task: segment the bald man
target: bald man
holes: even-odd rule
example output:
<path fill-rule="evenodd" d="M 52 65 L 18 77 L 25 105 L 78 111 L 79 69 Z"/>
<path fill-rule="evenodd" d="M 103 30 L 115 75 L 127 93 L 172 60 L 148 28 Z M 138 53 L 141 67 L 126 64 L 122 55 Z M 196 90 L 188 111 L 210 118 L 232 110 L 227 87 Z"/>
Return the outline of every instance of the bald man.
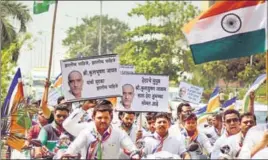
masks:
<path fill-rule="evenodd" d="M 71 95 L 69 96 L 73 98 L 71 99 L 82 98 L 83 81 L 83 79 L 82 75 L 79 71 L 73 70 L 75 71 L 71 71 L 68 76 L 68 83 L 70 88 L 69 92 Z"/>
<path fill-rule="evenodd" d="M 122 102 L 123 105 L 125 109 L 130 109 L 131 107 L 132 102 L 135 94 L 134 93 L 134 87 L 130 84 L 126 84 L 122 86 L 123 93 Z"/>

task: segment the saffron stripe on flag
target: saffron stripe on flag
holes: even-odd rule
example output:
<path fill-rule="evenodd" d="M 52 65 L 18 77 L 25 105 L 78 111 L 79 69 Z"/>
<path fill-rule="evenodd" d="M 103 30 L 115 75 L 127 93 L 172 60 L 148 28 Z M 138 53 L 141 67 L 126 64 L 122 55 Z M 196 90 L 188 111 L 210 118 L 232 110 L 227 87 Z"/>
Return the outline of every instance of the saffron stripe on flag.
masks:
<path fill-rule="evenodd" d="M 10 86 L 6 97 L 2 107 L 1 108 L 1 117 L 4 117 L 8 115 L 9 114 L 8 111 L 12 108 L 10 108 L 12 105 L 13 104 L 9 102 L 12 102 L 12 97 L 14 97 L 16 93 L 17 92 L 13 92 L 16 90 L 19 83 L 19 79 L 21 79 L 21 73 L 20 68 L 18 68 L 16 73 L 15 74 Z"/>
<path fill-rule="evenodd" d="M 216 2 L 213 6 L 210 7 L 208 11 L 203 14 L 199 19 L 205 19 L 205 18 L 213 16 L 227 12 L 238 9 L 253 6 L 264 3 L 266 1 L 264 0 L 252 0 L 250 1 L 220 1 Z"/>

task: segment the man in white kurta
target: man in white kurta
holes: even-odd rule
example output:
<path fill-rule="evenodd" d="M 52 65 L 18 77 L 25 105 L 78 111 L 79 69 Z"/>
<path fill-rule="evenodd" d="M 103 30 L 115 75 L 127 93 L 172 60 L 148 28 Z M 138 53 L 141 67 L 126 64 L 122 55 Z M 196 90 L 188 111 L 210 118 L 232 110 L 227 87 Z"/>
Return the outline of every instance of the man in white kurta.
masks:
<path fill-rule="evenodd" d="M 266 147 L 267 147 L 268 143 L 268 124 L 261 124 L 256 126 L 255 126 L 250 129 L 249 130 L 246 136 L 241 150 L 239 156 L 240 159 L 249 159 L 254 156 L 257 152 Z"/>
<path fill-rule="evenodd" d="M 130 157 L 133 155 L 137 155 L 137 149 L 135 145 L 131 140 L 127 134 L 118 128 L 114 127 L 111 125 L 113 109 L 112 108 L 112 104 L 99 104 L 94 108 L 93 115 L 93 121 L 94 125 L 81 131 L 75 140 L 71 144 L 68 148 L 65 154 L 74 154 L 81 153 L 82 159 L 93 159 L 97 158 L 102 159 L 118 159 L 119 157 L 120 149 L 124 149 L 130 153 Z"/>
<path fill-rule="evenodd" d="M 156 152 L 166 151 L 172 154 L 178 155 L 182 157 L 183 158 L 190 158 L 189 154 L 186 151 L 185 145 L 185 141 L 182 137 L 170 135 L 168 131 L 168 130 L 170 126 L 170 117 L 168 113 L 159 113 L 155 116 L 156 120 L 155 126 L 156 130 L 155 133 L 151 136 L 146 137 L 144 138 L 145 146 L 143 150 L 143 155 L 145 156 L 151 154 L 158 153 Z"/>
<path fill-rule="evenodd" d="M 215 143 L 213 147 L 213 149 L 211 153 L 211 159 L 218 159 L 221 155 L 221 150 L 222 144 L 226 141 L 227 137 L 229 137 L 233 135 L 239 134 L 240 132 L 240 120 L 239 122 L 240 115 L 238 111 L 231 109 L 227 109 L 223 114 L 223 119 L 225 123 L 224 124 L 226 131 Z"/>

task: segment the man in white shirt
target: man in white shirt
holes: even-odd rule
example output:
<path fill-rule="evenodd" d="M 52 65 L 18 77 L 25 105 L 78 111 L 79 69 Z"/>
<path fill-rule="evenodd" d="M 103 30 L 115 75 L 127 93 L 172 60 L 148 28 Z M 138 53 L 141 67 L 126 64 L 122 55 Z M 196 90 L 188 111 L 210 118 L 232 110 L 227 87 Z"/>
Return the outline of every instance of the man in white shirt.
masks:
<path fill-rule="evenodd" d="M 221 151 L 221 149 L 220 151 L 222 145 L 226 140 L 226 138 L 240 133 L 240 124 L 239 120 L 240 116 L 239 112 L 233 109 L 227 109 L 223 114 L 224 125 L 226 130 L 224 134 L 215 142 L 214 147 L 211 153 L 211 159 L 218 159 L 220 157 Z"/>
<path fill-rule="evenodd" d="M 261 150 L 268 146 L 268 123 L 266 124 L 261 124 L 253 127 L 248 131 L 246 136 L 241 150 L 239 156 L 240 159 L 250 159 L 257 153 Z"/>
<path fill-rule="evenodd" d="M 65 130 L 74 136 L 77 137 L 80 132 L 81 131 L 85 128 L 87 128 L 91 125 L 88 122 L 92 120 L 92 110 L 96 105 L 97 101 L 95 100 L 88 100 L 84 102 L 84 103 L 81 107 L 74 110 L 67 119 L 63 122 L 63 126 Z"/>
<path fill-rule="evenodd" d="M 145 146 L 143 149 L 143 155 L 147 155 L 162 151 L 166 151 L 172 154 L 178 155 L 182 157 L 184 159 L 190 159 L 189 155 L 186 151 L 185 145 L 185 141 L 182 137 L 169 135 L 168 129 L 169 129 L 171 121 L 170 117 L 168 113 L 157 113 L 155 117 L 156 120 L 155 125 L 155 129 L 156 127 L 155 133 L 151 136 L 149 136 L 144 138 Z"/>
<path fill-rule="evenodd" d="M 181 133 L 180 132 L 184 129 L 183 122 L 183 118 L 186 114 L 187 115 L 191 114 L 193 110 L 189 103 L 182 103 L 178 106 L 177 111 L 177 113 L 178 119 L 176 123 L 169 128 L 171 129 L 169 129 L 171 134 L 173 135 L 177 135 Z"/>
<path fill-rule="evenodd" d="M 81 131 L 77 137 L 69 147 L 64 155 L 82 153 L 87 153 L 82 155 L 81 154 L 82 159 L 118 159 L 119 155 L 120 149 L 124 149 L 131 153 L 130 157 L 135 158 L 139 158 L 136 146 L 126 134 L 121 130 L 112 126 L 111 123 L 113 116 L 113 110 L 111 104 L 98 104 L 94 109 L 93 113 L 93 117 L 94 127 L 87 128 Z"/>
<path fill-rule="evenodd" d="M 242 114 L 240 118 L 240 124 L 241 132 L 238 134 L 228 137 L 221 147 L 223 150 L 223 148 L 227 149 L 228 147 L 228 150 L 224 150 L 224 153 L 221 152 L 220 157 L 228 157 L 234 159 L 236 159 L 237 158 L 242 146 L 243 146 L 244 141 L 244 137 L 245 137 L 249 129 L 255 125 L 256 125 L 256 117 L 251 113 L 247 112 L 247 113 Z"/>
<path fill-rule="evenodd" d="M 210 117 L 212 117 L 212 122 L 213 126 L 209 128 L 204 130 L 204 132 L 208 137 L 212 145 L 214 145 L 214 144 L 219 137 L 221 137 L 221 136 L 224 132 L 224 128 L 222 122 L 222 115 L 220 114 L 214 114 Z"/>

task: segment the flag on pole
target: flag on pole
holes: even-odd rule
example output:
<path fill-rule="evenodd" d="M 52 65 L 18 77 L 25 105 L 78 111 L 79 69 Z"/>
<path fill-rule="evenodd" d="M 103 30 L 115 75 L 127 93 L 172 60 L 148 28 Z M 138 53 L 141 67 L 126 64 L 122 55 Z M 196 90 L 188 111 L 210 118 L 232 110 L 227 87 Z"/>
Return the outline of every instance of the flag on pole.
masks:
<path fill-rule="evenodd" d="M 53 88 L 49 90 L 48 98 L 49 102 L 48 100 L 48 105 L 51 106 L 57 105 L 57 99 L 61 96 L 63 96 L 62 89 L 62 74 L 60 73 L 56 78 L 53 84 L 52 83 Z"/>
<path fill-rule="evenodd" d="M 41 14 L 39 13 L 47 12 L 49 9 L 50 4 L 52 4 L 56 2 L 53 0 L 35 0 L 34 2 L 33 13 L 36 14 Z"/>
<path fill-rule="evenodd" d="M 19 102 L 24 99 L 23 86 L 21 79 L 22 78 L 21 73 L 21 72 L 20 68 L 18 68 L 12 81 L 10 86 L 6 97 L 2 107 L 1 108 L 1 117 L 4 117 L 9 115 L 15 112 L 17 108 L 16 107 Z"/>
<path fill-rule="evenodd" d="M 217 86 L 214 90 L 210 97 L 209 101 L 208 102 L 206 113 L 207 111 L 207 113 L 214 112 L 221 106 L 219 98 L 219 94 L 220 88 Z"/>
<path fill-rule="evenodd" d="M 6 117 L 10 120 L 8 126 L 6 125 L 2 128 L 1 133 L 4 134 L 9 133 L 9 135 L 7 138 L 7 144 L 12 148 L 21 151 L 22 148 L 25 140 L 17 138 L 15 135 L 25 135 L 26 129 L 25 127 L 21 126 L 17 123 L 18 117 L 17 112 L 18 114 L 18 109 L 19 103 L 21 103 L 24 99 L 23 85 L 21 79 L 22 77 L 20 68 L 18 68 L 13 79 L 9 88 L 7 96 L 1 109 L 1 116 Z"/>
<path fill-rule="evenodd" d="M 265 82 L 266 78 L 266 74 L 261 74 L 254 82 L 246 93 L 243 99 L 243 106 L 242 111 L 243 113 L 248 112 L 249 98 L 250 92 L 257 90 L 260 86 L 261 84 Z"/>
<path fill-rule="evenodd" d="M 230 99 L 225 102 L 222 106 L 222 107 L 224 110 L 231 109 L 235 109 L 236 97 L 234 97 Z"/>
<path fill-rule="evenodd" d="M 182 30 L 187 40 L 193 55 L 194 62 L 198 64 L 211 61 L 228 59 L 241 57 L 255 54 L 262 53 L 267 49 L 267 28 L 266 30 L 267 22 L 267 2 L 264 0 L 255 0 L 253 1 L 218 1 L 206 11 L 190 22 L 183 27 Z"/>

